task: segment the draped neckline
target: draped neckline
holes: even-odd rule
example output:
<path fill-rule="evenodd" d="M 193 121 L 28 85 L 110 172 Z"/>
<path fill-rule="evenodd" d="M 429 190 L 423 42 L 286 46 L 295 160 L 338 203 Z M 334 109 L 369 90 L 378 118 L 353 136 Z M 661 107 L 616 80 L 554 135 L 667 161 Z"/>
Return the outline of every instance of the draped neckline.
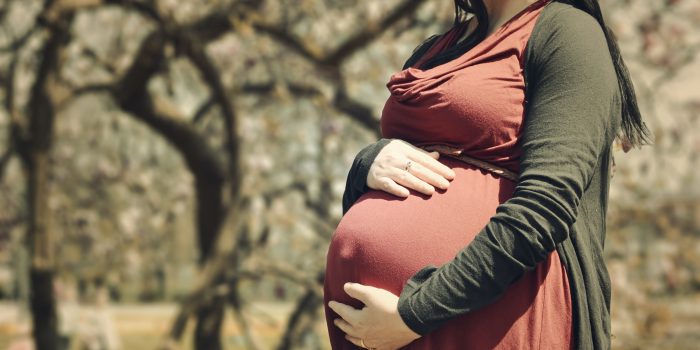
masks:
<path fill-rule="evenodd" d="M 452 68 L 462 62 L 469 56 L 483 47 L 498 39 L 512 23 L 525 14 L 541 5 L 542 5 L 552 0 L 537 0 L 519 11 L 473 47 L 456 58 L 444 63 L 428 69 L 424 70 L 414 67 L 425 62 L 425 59 L 430 59 L 430 57 L 421 57 L 414 65 L 399 71 L 391 76 L 390 82 L 403 77 L 410 76 L 417 78 L 423 78 L 436 75 L 440 75 L 447 72 Z M 423 56 L 431 55 L 432 57 L 440 52 L 432 52 L 435 48 L 442 44 L 444 40 L 448 40 L 446 47 L 451 47 L 461 36 L 468 28 L 469 24 L 474 17 L 458 25 L 454 26 L 439 38 Z"/>

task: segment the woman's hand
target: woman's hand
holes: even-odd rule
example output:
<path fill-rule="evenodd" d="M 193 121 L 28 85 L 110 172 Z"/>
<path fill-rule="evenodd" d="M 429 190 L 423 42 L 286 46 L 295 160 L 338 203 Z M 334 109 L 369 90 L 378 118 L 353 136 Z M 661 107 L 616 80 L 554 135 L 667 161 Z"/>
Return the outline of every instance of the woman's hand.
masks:
<path fill-rule="evenodd" d="M 411 330 L 402 320 L 397 309 L 398 297 L 390 292 L 385 290 L 356 283 L 345 283 L 344 290 L 350 296 L 363 302 L 365 308 L 358 310 L 348 305 L 332 301 L 327 305 L 341 317 L 334 320 L 334 324 L 346 333 L 346 339 L 357 346 L 380 350 L 393 350 L 403 347 L 421 336 Z"/>
<path fill-rule="evenodd" d="M 400 197 L 408 197 L 410 189 L 429 195 L 433 194 L 436 187 L 443 189 L 447 189 L 450 180 L 454 179 L 455 175 L 454 171 L 438 161 L 439 155 L 438 151 L 428 152 L 400 139 L 394 139 L 382 148 L 370 167 L 367 178 L 367 186 L 373 189 L 382 190 Z M 407 165 L 410 161 L 410 167 L 406 170 Z"/>

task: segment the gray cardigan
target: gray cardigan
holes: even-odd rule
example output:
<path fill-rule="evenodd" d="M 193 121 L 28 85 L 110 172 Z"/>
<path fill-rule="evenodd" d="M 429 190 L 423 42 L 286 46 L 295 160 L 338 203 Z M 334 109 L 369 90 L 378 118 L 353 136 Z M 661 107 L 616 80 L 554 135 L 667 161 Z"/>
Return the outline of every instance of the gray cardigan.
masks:
<path fill-rule="evenodd" d="M 524 74 L 526 90 L 526 114 L 521 141 L 520 177 L 513 196 L 497 208 L 497 212 L 471 243 L 460 251 L 453 260 L 441 266 L 426 266 L 409 279 L 400 294 L 398 310 L 402 318 L 411 329 L 420 334 L 426 334 L 451 318 L 479 308 L 499 298 L 509 286 L 544 259 L 555 248 L 567 270 L 573 304 L 574 341 L 577 349 L 610 349 L 610 282 L 603 255 L 606 226 L 606 215 L 613 141 L 621 123 L 621 96 L 613 64 L 602 29 L 593 17 L 563 1 L 555 0 L 547 4 L 538 18 L 525 51 Z M 383 138 L 359 151 L 350 169 L 343 198 L 343 214 L 369 189 L 366 185 L 368 170 L 377 154 L 391 140 Z"/>

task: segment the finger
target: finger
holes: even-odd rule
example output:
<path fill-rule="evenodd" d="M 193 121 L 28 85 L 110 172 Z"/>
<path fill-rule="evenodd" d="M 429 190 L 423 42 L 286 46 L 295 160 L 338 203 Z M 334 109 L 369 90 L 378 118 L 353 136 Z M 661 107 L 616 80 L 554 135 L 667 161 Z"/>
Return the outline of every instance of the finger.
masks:
<path fill-rule="evenodd" d="M 346 334 L 345 338 L 352 343 L 357 346 L 361 348 L 364 348 L 360 340 L 360 338 L 347 335 Z"/>
<path fill-rule="evenodd" d="M 352 307 L 348 305 L 333 301 L 330 301 L 328 305 L 329 307 L 350 324 L 355 324 L 358 317 L 359 310 L 357 310 Z"/>
<path fill-rule="evenodd" d="M 351 324 L 344 320 L 339 318 L 337 318 L 333 321 L 335 326 L 336 326 L 348 335 L 355 337 L 359 337 L 360 335 L 354 328 Z"/>
<path fill-rule="evenodd" d="M 388 177 L 383 177 L 379 180 L 381 189 L 384 191 L 399 197 L 408 197 L 410 193 L 408 189 L 398 184 L 392 179 Z"/>
<path fill-rule="evenodd" d="M 363 285 L 358 283 L 351 283 L 349 282 L 344 284 L 344 289 L 347 294 L 352 297 L 361 301 L 366 305 L 368 304 L 372 287 Z"/>
<path fill-rule="evenodd" d="M 409 172 L 421 180 L 423 180 L 425 189 L 428 190 L 428 185 L 444 189 L 447 189 L 449 185 L 449 181 L 442 176 L 436 173 L 432 170 L 427 168 L 420 163 L 416 162 L 410 167 Z"/>
<path fill-rule="evenodd" d="M 413 174 L 402 169 L 396 169 L 392 173 L 391 178 L 397 183 L 405 187 L 410 188 L 427 195 L 432 195 L 434 192 L 434 187 L 415 176 Z"/>
<path fill-rule="evenodd" d="M 436 159 L 429 157 L 417 152 L 408 154 L 408 158 L 415 160 L 419 163 L 423 165 L 427 168 L 433 171 L 444 178 L 448 180 L 454 179 L 456 175 L 454 171 L 450 168 Z"/>
<path fill-rule="evenodd" d="M 409 152 L 407 155 L 408 158 L 417 162 L 432 170 L 444 178 L 449 180 L 453 179 L 456 175 L 453 170 L 448 167 L 440 162 L 436 159 L 429 156 L 427 151 L 424 150 L 417 147 L 415 147 L 414 152 Z"/>

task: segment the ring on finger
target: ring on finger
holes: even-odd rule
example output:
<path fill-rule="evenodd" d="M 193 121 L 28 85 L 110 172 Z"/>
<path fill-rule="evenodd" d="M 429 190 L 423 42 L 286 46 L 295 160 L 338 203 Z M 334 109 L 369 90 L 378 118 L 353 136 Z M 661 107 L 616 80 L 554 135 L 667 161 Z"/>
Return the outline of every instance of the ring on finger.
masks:
<path fill-rule="evenodd" d="M 366 345 L 365 344 L 363 340 L 364 339 L 360 339 L 360 343 L 361 347 L 362 347 L 369 350 L 373 350 L 376 348 L 371 348 Z"/>
<path fill-rule="evenodd" d="M 413 161 L 409 160 L 408 161 L 404 169 L 405 169 L 405 171 L 409 172 L 410 168 L 412 164 L 412 162 Z"/>

